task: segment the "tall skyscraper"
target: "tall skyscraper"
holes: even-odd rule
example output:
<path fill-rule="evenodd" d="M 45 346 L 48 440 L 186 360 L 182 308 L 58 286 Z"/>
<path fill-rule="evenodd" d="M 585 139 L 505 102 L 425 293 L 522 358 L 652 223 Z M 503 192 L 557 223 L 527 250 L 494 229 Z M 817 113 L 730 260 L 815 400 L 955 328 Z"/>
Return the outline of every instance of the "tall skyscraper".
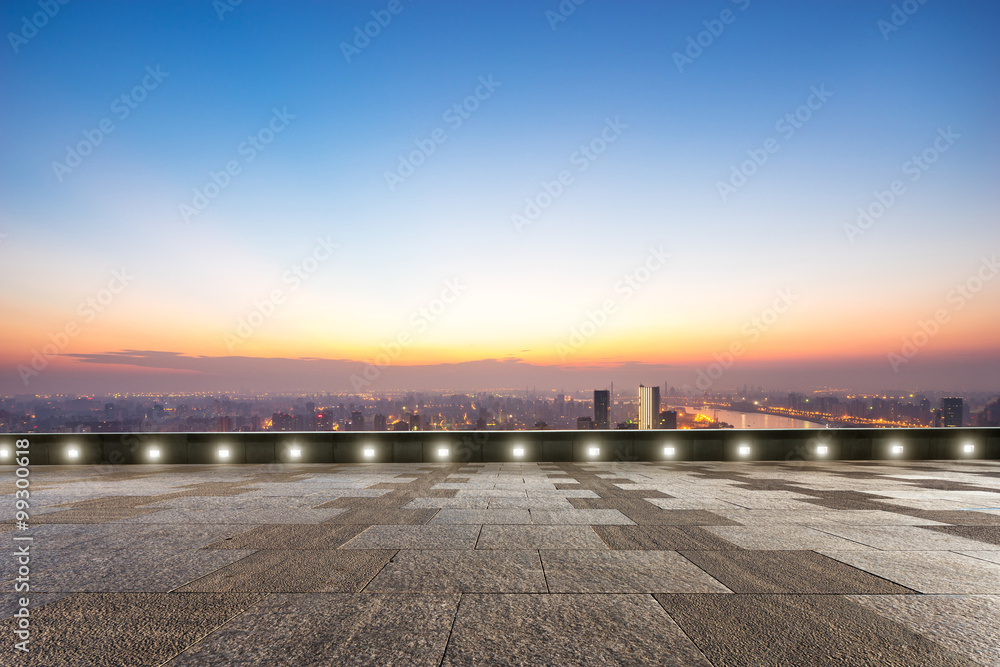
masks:
<path fill-rule="evenodd" d="M 639 390 L 639 430 L 650 430 L 659 427 L 660 411 L 660 395 L 659 386 L 648 386 L 640 385 Z"/>
<path fill-rule="evenodd" d="M 945 427 L 961 427 L 963 424 L 963 398 L 941 398 L 941 425 Z"/>
<path fill-rule="evenodd" d="M 610 392 L 607 390 L 594 390 L 594 416 L 593 420 L 595 429 L 609 429 L 610 398 Z"/>

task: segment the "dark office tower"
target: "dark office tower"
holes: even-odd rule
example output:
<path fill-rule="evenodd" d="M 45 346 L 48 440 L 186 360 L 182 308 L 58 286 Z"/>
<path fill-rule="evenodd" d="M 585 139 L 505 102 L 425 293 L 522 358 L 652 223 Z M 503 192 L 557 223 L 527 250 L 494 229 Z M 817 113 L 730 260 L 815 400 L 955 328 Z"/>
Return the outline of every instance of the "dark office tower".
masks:
<path fill-rule="evenodd" d="M 556 400 L 555 412 L 556 416 L 564 416 L 565 404 L 565 394 L 561 393 L 557 395 Z"/>
<path fill-rule="evenodd" d="M 659 427 L 661 429 L 677 429 L 677 412 L 673 410 L 660 412 Z"/>
<path fill-rule="evenodd" d="M 376 414 L 374 417 L 373 427 L 375 431 L 387 431 L 387 420 L 385 414 Z"/>
<path fill-rule="evenodd" d="M 961 427 L 963 424 L 963 398 L 941 398 L 941 425 L 945 427 Z"/>
<path fill-rule="evenodd" d="M 419 414 L 412 414 L 409 419 L 410 427 L 410 431 L 417 431 L 421 430 L 420 427 L 420 418 Z"/>
<path fill-rule="evenodd" d="M 660 408 L 659 386 L 646 386 L 640 385 L 639 390 L 639 430 L 650 430 L 656 428 L 659 422 Z"/>
<path fill-rule="evenodd" d="M 363 413 L 360 411 L 351 411 L 351 431 L 364 431 L 364 422 Z"/>
<path fill-rule="evenodd" d="M 606 390 L 594 390 L 594 428 L 599 429 L 609 429 L 610 396 L 610 391 Z"/>
<path fill-rule="evenodd" d="M 577 430 L 589 430 L 593 429 L 593 420 L 588 416 L 577 417 Z"/>

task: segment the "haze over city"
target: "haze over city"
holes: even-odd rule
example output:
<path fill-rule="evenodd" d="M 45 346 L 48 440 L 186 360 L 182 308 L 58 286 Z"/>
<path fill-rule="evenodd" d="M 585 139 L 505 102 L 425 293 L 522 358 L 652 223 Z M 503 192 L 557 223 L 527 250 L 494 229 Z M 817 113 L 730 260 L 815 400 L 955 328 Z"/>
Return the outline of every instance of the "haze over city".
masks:
<path fill-rule="evenodd" d="M 37 3 L 11 2 L 0 9 L 10 45 L 0 63 L 5 83 L 0 222 L 1 330 L 0 395 L 52 394 L 469 391 L 522 388 L 573 391 L 667 383 L 691 394 L 727 392 L 748 383 L 770 391 L 997 392 L 1000 369 L 997 192 L 999 10 L 993 3 L 839 3 L 827 5 L 759 2 L 671 3 L 425 3 L 394 1 L 364 4 L 173 2 L 62 5 L 39 26 Z"/>

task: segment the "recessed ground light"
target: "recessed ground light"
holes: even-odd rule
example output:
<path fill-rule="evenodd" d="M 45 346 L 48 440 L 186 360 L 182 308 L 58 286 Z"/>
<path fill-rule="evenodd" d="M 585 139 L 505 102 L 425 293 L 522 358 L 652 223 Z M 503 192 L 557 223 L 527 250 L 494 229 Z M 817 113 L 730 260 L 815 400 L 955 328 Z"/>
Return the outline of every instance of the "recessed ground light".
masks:
<path fill-rule="evenodd" d="M 673 447 L 665 447 L 663 451 L 664 456 L 671 457 L 675 455 L 675 448 Z"/>
<path fill-rule="evenodd" d="M 73 459 L 75 459 L 79 457 L 79 450 L 75 448 L 71 448 L 67 450 L 67 454 L 68 458 Z"/>
<path fill-rule="evenodd" d="M 375 457 L 375 449 L 373 448 L 366 448 L 363 450 L 363 454 L 364 458 L 370 459 Z"/>
<path fill-rule="evenodd" d="M 230 451 L 227 449 L 219 449 L 218 452 L 218 457 L 223 460 L 228 459 L 230 455 Z"/>
<path fill-rule="evenodd" d="M 738 448 L 738 452 L 740 456 L 749 456 L 751 452 L 751 447 L 744 445 Z"/>
<path fill-rule="evenodd" d="M 514 447 L 513 450 L 513 456 L 519 458 L 524 456 L 524 448 L 522 447 Z"/>
<path fill-rule="evenodd" d="M 588 456 L 592 457 L 596 457 L 600 455 L 600 448 L 598 447 L 590 447 L 588 450 Z"/>
<path fill-rule="evenodd" d="M 148 457 L 151 459 L 159 459 L 161 454 L 159 449 L 153 448 L 148 451 Z"/>
<path fill-rule="evenodd" d="M 816 454 L 822 456 L 827 454 L 829 450 L 827 445 L 818 445 L 816 448 Z"/>

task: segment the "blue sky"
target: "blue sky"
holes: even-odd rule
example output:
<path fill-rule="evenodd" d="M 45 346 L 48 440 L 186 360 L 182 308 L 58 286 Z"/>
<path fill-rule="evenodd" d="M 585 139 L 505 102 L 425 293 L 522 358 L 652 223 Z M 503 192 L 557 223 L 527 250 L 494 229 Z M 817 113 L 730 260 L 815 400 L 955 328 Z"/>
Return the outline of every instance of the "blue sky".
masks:
<path fill-rule="evenodd" d="M 890 373 L 885 358 L 964 281 L 997 246 L 998 45 L 993 36 L 1000 9 L 983 2 L 926 3 L 891 34 L 879 29 L 893 14 L 893 3 L 585 2 L 552 28 L 557 2 L 408 2 L 348 63 L 343 49 L 389 2 L 243 2 L 221 16 L 212 2 L 77 2 L 65 5 L 16 50 L 10 39 L 40 10 L 37 2 L 7 2 L 0 12 L 8 43 L 0 62 L 5 93 L 0 131 L 0 217 L 6 309 L 17 318 L 5 334 L 6 387 L 19 388 L 17 367 L 76 314 L 75 305 L 101 289 L 113 269 L 128 265 L 136 280 L 64 350 L 39 386 L 58 389 L 62 370 L 85 374 L 77 355 L 151 349 L 212 358 L 234 356 L 224 338 L 321 238 L 335 238 L 339 250 L 235 351 L 245 357 L 312 357 L 367 362 L 450 277 L 465 280 L 469 291 L 396 361 L 397 366 L 515 358 L 557 371 L 568 366 L 640 363 L 682 374 L 700 369 L 785 287 L 803 295 L 745 361 L 828 364 L 834 358 L 881 366 L 864 382 L 928 383 L 935 374 L 905 376 L 925 360 L 961 353 L 976 359 L 939 383 L 979 385 L 984 358 L 995 364 L 998 287 L 989 282 L 902 373 Z M 613 284 L 642 263 L 651 246 L 668 248 L 673 259 L 567 361 L 555 352 L 595 305 L 614 296 Z M 906 190 L 874 225 L 851 243 L 843 229 L 897 179 Z M 204 211 L 185 221 L 178 211 L 231 160 L 241 169 Z M 520 233 L 510 220 L 566 169 L 573 181 Z M 115 128 L 60 181 L 52 166 L 106 118 Z M 397 188 L 387 187 L 386 174 L 439 128 L 446 138 Z M 723 201 L 718 184 L 770 139 L 778 147 L 744 184 Z M 948 127 L 957 138 L 915 182 L 902 169 Z M 294 116 L 249 163 L 238 147 L 270 123 L 276 108 Z M 832 93 L 790 137 L 775 126 L 818 88 Z M 124 119 L 111 104 L 147 77 L 148 68 L 168 73 Z M 624 130 L 581 172 L 573 155 L 600 135 L 609 120 Z M 456 128 L 444 114 L 476 91 L 482 79 L 499 83 Z M 674 57 L 700 35 L 707 47 L 679 72 Z"/>

